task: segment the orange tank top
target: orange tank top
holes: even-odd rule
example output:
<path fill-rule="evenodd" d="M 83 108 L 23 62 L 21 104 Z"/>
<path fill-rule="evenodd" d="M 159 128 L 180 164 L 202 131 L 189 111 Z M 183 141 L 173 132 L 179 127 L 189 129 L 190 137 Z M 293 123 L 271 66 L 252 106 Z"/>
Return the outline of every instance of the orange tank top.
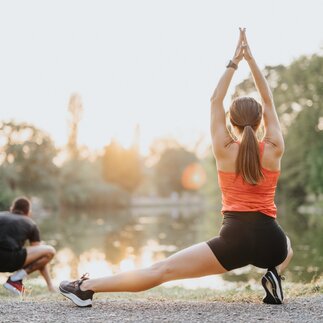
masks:
<path fill-rule="evenodd" d="M 226 211 L 234 211 L 243 212 L 258 211 L 275 218 L 277 209 L 274 202 L 275 192 L 280 172 L 281 171 L 271 171 L 262 167 L 264 178 L 259 184 L 253 185 L 244 182 L 240 174 L 237 176 L 235 172 L 228 172 L 218 171 L 218 179 L 222 194 L 222 213 Z M 262 157 L 264 148 L 264 142 L 259 142 L 260 157 Z"/>

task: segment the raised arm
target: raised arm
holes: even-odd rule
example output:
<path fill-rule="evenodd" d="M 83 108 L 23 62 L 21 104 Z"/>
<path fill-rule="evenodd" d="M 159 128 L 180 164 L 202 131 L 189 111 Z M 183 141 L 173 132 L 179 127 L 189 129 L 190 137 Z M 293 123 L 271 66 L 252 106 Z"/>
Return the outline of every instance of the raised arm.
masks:
<path fill-rule="evenodd" d="M 211 98 L 211 131 L 213 150 L 216 156 L 220 157 L 225 151 L 226 146 L 232 141 L 232 139 L 227 129 L 226 124 L 225 110 L 224 109 L 223 102 L 234 73 L 237 68 L 239 63 L 243 57 L 243 50 L 242 46 L 243 36 L 243 32 L 240 28 L 240 34 L 236 50 L 233 58 L 228 65 L 224 73 L 220 79 L 216 88 Z"/>
<path fill-rule="evenodd" d="M 261 98 L 262 102 L 263 109 L 264 115 L 265 137 L 265 141 L 271 144 L 275 152 L 275 156 L 282 156 L 284 149 L 284 143 L 281 129 L 277 113 L 275 107 L 272 93 L 266 79 L 261 72 L 254 58 L 251 53 L 244 29 L 243 32 L 243 39 L 244 57 L 248 63 L 256 86 Z"/>

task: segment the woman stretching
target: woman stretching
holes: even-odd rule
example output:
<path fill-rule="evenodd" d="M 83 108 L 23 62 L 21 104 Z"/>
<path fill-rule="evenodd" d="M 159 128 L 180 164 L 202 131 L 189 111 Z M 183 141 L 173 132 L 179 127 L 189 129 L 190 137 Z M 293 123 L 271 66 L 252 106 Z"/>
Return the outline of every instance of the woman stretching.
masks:
<path fill-rule="evenodd" d="M 235 55 L 228 65 L 211 98 L 211 129 L 213 149 L 217 164 L 219 183 L 222 193 L 222 212 L 224 217 L 222 226 L 218 236 L 206 242 L 200 243 L 178 252 L 166 259 L 147 268 L 121 273 L 103 278 L 91 279 L 85 276 L 74 282 L 63 281 L 59 288 L 61 293 L 80 307 L 91 306 L 94 292 L 135 292 L 147 290 L 168 281 L 224 273 L 250 264 L 268 270 L 262 278 L 262 284 L 266 293 L 263 302 L 273 304 L 280 304 L 284 301 L 280 278 L 280 274 L 287 266 L 292 256 L 292 251 L 290 242 L 276 221 L 276 207 L 274 203 L 275 190 L 280 172 L 280 163 L 284 150 L 284 144 L 279 122 L 275 109 L 271 92 L 252 55 L 246 40 L 245 29 L 240 29 L 240 35 Z M 223 101 L 234 73 L 243 58 L 247 61 L 263 104 L 249 97 L 243 97 L 233 100 L 230 109 L 230 120 L 232 132 L 238 140 L 232 138 L 226 126 L 226 117 L 223 105 Z M 257 131 L 263 119 L 265 134 L 263 141 L 258 142 Z"/>

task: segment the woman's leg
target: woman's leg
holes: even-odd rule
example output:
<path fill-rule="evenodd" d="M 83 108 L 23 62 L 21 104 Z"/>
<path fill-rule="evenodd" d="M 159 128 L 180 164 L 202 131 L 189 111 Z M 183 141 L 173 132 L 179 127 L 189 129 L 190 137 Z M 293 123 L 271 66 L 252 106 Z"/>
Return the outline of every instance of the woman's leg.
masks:
<path fill-rule="evenodd" d="M 150 267 L 117 274 L 115 275 L 102 278 L 85 280 L 80 286 L 81 290 L 91 290 L 95 292 L 122 292 L 126 291 L 135 292 L 146 290 L 159 285 L 165 282 L 173 280 L 198 277 L 215 274 L 220 274 L 227 271 L 219 262 L 207 244 L 203 242 L 190 247 L 178 252 L 164 260 L 155 264 Z"/>
<path fill-rule="evenodd" d="M 291 245 L 290 239 L 286 236 L 287 240 L 287 245 L 288 253 L 286 258 L 280 265 L 276 266 L 276 271 L 277 269 L 278 274 L 281 274 L 287 267 L 289 263 L 293 256 L 293 251 Z"/>

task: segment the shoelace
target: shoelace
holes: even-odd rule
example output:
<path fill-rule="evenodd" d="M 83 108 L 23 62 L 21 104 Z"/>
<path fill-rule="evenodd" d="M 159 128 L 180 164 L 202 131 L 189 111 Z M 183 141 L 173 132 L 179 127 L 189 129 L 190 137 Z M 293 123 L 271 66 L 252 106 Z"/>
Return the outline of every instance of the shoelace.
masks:
<path fill-rule="evenodd" d="M 77 287 L 81 285 L 84 280 L 88 280 L 89 278 L 89 273 L 86 273 L 82 275 L 80 279 L 73 282 L 74 287 Z"/>
<path fill-rule="evenodd" d="M 89 273 L 86 273 L 82 275 L 80 279 L 82 281 L 89 279 Z"/>
<path fill-rule="evenodd" d="M 277 272 L 278 277 L 282 280 L 285 280 L 285 276 L 281 275 L 280 276 Z M 273 271 L 269 269 L 268 269 L 267 273 L 269 271 Z"/>

